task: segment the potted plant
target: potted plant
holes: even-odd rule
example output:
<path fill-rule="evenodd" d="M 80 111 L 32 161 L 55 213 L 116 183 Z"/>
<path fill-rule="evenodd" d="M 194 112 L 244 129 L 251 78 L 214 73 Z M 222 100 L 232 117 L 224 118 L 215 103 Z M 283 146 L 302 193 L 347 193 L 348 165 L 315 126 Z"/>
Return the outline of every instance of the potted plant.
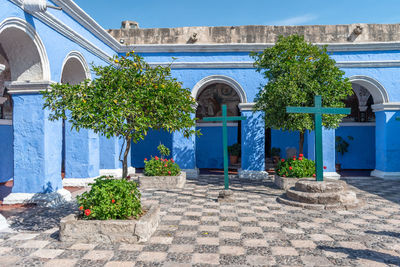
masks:
<path fill-rule="evenodd" d="M 276 164 L 279 162 L 280 158 L 281 149 L 280 148 L 272 147 L 271 151 L 271 155 L 273 159 L 273 163 Z"/>
<path fill-rule="evenodd" d="M 79 214 L 72 214 L 62 219 L 60 226 L 60 241 L 91 243 L 117 243 L 121 242 L 130 243 L 135 243 L 147 241 L 157 228 L 160 220 L 160 210 L 159 205 L 154 205 L 146 207 L 142 207 L 141 200 L 141 195 L 135 182 L 124 179 L 118 179 L 103 176 L 95 180 L 95 183 L 91 185 L 91 190 L 77 197 L 79 210 Z"/>
<path fill-rule="evenodd" d="M 279 188 L 286 190 L 295 185 L 300 179 L 309 178 L 315 177 L 315 162 L 306 158 L 305 158 L 303 154 L 299 154 L 299 157 L 293 156 L 293 158 L 287 159 L 281 159 L 278 164 L 276 171 L 274 182 Z"/>
<path fill-rule="evenodd" d="M 144 174 L 138 174 L 139 182 L 141 189 L 149 188 L 158 189 L 164 189 L 183 188 L 185 184 L 186 180 L 186 173 L 181 171 L 179 166 L 172 158 L 168 159 L 167 158 L 170 154 L 170 150 L 161 143 L 157 148 L 161 156 L 160 157 L 156 156 L 148 160 L 147 158 L 144 159 L 145 165 L 144 170 Z"/>
<path fill-rule="evenodd" d="M 230 163 L 233 164 L 237 164 L 239 156 L 240 156 L 241 152 L 241 144 L 237 143 L 230 146 L 228 146 L 228 151 L 230 158 Z"/>
<path fill-rule="evenodd" d="M 338 158 L 339 153 L 343 156 L 347 151 L 348 153 L 348 148 L 350 144 L 342 137 L 340 136 L 336 136 L 335 141 L 335 149 L 337 153 L 337 158 Z M 336 163 L 335 165 L 336 171 L 342 170 L 341 169 L 341 165 L 340 163 Z M 351 136 L 347 136 L 348 140 L 351 141 L 355 139 Z"/>

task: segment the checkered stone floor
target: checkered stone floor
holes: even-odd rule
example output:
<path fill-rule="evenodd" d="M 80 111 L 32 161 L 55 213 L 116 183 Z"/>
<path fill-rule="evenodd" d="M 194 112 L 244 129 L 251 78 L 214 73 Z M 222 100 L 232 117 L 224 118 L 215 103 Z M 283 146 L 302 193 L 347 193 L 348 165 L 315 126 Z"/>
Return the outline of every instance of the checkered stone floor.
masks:
<path fill-rule="evenodd" d="M 189 180 L 184 189 L 165 191 L 143 191 L 143 201 L 149 203 L 161 203 L 162 220 L 156 232 L 148 242 L 139 245 L 119 244 L 114 245 L 71 243 L 58 242 L 57 226 L 60 218 L 73 211 L 76 207 L 72 204 L 59 209 L 48 209 L 32 208 L 22 214 L 10 218 L 13 227 L 19 233 L 0 233 L 0 266 L 6 266 L 158 266 L 337 266 L 400 266 L 400 181 L 387 181 L 371 178 L 347 178 L 347 182 L 356 190 L 359 197 L 365 199 L 366 205 L 361 209 L 349 211 L 312 211 L 283 205 L 276 202 L 276 197 L 284 192 L 273 186 L 272 181 L 249 181 L 232 178 L 231 183 L 236 199 L 236 203 L 220 203 L 216 201 L 219 192 L 223 187 L 223 176 L 201 176 L 196 180 Z"/>

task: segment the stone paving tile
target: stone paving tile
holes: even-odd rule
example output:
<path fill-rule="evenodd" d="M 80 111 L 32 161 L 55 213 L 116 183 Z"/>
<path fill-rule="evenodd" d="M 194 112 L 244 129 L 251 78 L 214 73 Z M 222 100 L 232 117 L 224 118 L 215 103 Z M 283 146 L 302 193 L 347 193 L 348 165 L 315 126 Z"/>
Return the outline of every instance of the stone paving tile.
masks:
<path fill-rule="evenodd" d="M 76 204 L 69 204 L 57 209 L 34 207 L 21 214 L 8 218 L 15 233 L 0 233 L 0 266 L 174 266 L 307 266 L 400 266 L 400 231 L 398 227 L 400 223 L 400 181 L 388 181 L 364 177 L 354 177 L 345 179 L 361 198 L 366 201 L 366 205 L 358 210 L 340 211 L 320 211 L 304 210 L 279 204 L 275 199 L 284 192 L 275 187 L 271 180 L 256 181 L 231 179 L 231 186 L 237 200 L 233 203 L 220 203 L 216 201 L 219 192 L 223 187 L 223 177 L 213 176 L 201 176 L 196 180 L 188 180 L 185 188 L 166 191 L 147 190 L 142 192 L 142 200 L 147 203 L 160 203 L 162 217 L 158 229 L 148 242 L 141 244 L 100 244 L 66 243 L 58 241 L 58 225 L 61 218 L 76 211 Z"/>

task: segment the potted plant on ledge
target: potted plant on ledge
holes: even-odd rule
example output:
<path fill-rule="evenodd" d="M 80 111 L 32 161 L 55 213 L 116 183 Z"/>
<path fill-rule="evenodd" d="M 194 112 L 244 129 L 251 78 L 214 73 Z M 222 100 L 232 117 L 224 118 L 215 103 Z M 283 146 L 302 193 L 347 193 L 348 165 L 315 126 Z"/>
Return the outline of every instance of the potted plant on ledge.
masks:
<path fill-rule="evenodd" d="M 141 189 L 146 189 L 150 188 L 157 189 L 166 189 L 183 188 L 185 184 L 186 180 L 186 173 L 182 172 L 178 164 L 172 159 L 165 158 L 170 155 L 170 151 L 167 147 L 161 144 L 157 147 L 161 156 L 161 157 L 156 156 L 151 158 L 150 160 L 144 158 L 145 165 L 144 174 L 138 174 L 138 178 Z"/>
<path fill-rule="evenodd" d="M 342 156 L 347 152 L 348 152 L 348 148 L 350 144 L 342 137 L 340 136 L 336 136 L 335 141 L 335 149 L 337 153 L 337 159 L 339 158 L 338 156 L 339 152 Z M 340 163 L 336 163 L 335 165 L 336 171 L 340 171 L 341 169 L 341 165 Z M 348 140 L 351 141 L 355 139 L 351 136 L 347 136 Z"/>
<path fill-rule="evenodd" d="M 237 143 L 230 146 L 228 146 L 228 150 L 230 162 L 232 164 L 236 164 L 238 163 L 238 159 L 241 153 L 241 144 Z"/>
<path fill-rule="evenodd" d="M 303 154 L 299 154 L 299 157 L 293 156 L 293 158 L 287 159 L 281 159 L 277 167 L 274 182 L 279 188 L 286 190 L 292 187 L 301 179 L 307 178 L 311 178 L 315 177 L 315 162 L 306 158 L 305 158 Z"/>

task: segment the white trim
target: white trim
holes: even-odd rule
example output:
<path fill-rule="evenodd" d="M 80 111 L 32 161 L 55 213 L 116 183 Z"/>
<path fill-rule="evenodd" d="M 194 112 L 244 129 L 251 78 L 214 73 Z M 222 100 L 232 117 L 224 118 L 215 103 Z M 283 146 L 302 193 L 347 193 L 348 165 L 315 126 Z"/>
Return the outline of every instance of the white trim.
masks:
<path fill-rule="evenodd" d="M 253 111 L 253 106 L 254 108 L 255 103 L 251 102 L 249 103 L 240 103 L 239 106 L 240 111 Z"/>
<path fill-rule="evenodd" d="M 197 124 L 196 122 L 196 127 L 222 127 L 222 123 L 220 122 L 214 123 L 198 122 Z M 227 127 L 237 127 L 238 125 L 238 123 L 236 122 L 227 122 Z"/>
<path fill-rule="evenodd" d="M 268 172 L 264 171 L 260 171 L 246 170 L 239 169 L 238 172 L 238 177 L 241 179 L 259 180 L 261 180 L 269 178 L 269 176 Z"/>
<path fill-rule="evenodd" d="M 121 169 L 100 169 L 99 171 L 99 175 L 102 176 L 107 176 L 122 177 L 122 174 L 123 170 Z M 133 167 L 128 167 L 128 175 L 132 175 L 136 173 L 136 169 Z"/>
<path fill-rule="evenodd" d="M 387 180 L 396 180 L 400 181 L 400 172 L 384 172 L 376 169 L 372 171 L 370 175 L 376 177 L 381 178 Z"/>
<path fill-rule="evenodd" d="M 369 127 L 376 126 L 376 123 L 374 122 L 343 122 L 339 124 L 339 127 L 354 127 L 352 126 L 362 127 L 371 126 Z"/>
<path fill-rule="evenodd" d="M 81 64 L 85 72 L 85 78 L 91 80 L 91 72 L 88 64 L 84 56 L 78 51 L 72 51 L 68 53 L 68 54 L 64 59 L 63 63 L 62 64 L 61 73 L 63 72 L 65 65 L 69 59 L 74 59 L 78 60 Z M 61 76 L 60 80 L 62 78 L 62 74 Z"/>
<path fill-rule="evenodd" d="M 6 66 L 4 64 L 0 64 L 0 75 L 6 68 Z"/>
<path fill-rule="evenodd" d="M 13 121 L 12 120 L 8 120 L 0 119 L 0 125 L 11 125 L 9 126 L 13 125 Z"/>
<path fill-rule="evenodd" d="M 12 193 L 5 197 L 3 201 L 3 205 L 8 205 L 28 203 L 35 203 L 42 206 L 50 206 L 55 207 L 63 204 L 67 201 L 71 201 L 72 199 L 71 193 L 65 189 L 61 189 L 56 192 L 48 193 Z"/>
<path fill-rule="evenodd" d="M 8 88 L 8 93 L 11 94 L 36 94 L 42 91 L 51 89 L 51 84 L 55 83 L 52 81 L 42 81 L 22 82 L 16 81 L 14 82 L 10 82 L 6 83 L 6 87 Z"/>
<path fill-rule="evenodd" d="M 357 76 L 352 76 L 348 79 L 351 83 L 355 83 L 362 86 L 366 88 L 372 96 L 375 104 L 380 104 L 390 102 L 389 97 L 387 92 L 383 85 L 381 84 L 376 80 L 375 79 L 368 76 L 360 75 L 355 75 Z"/>
<path fill-rule="evenodd" d="M 202 79 L 193 87 L 192 92 L 191 94 L 194 99 L 198 99 L 197 98 L 203 89 L 207 87 L 209 85 L 216 83 L 222 83 L 227 85 L 231 87 L 236 91 L 240 98 L 240 102 L 243 103 L 247 103 L 247 97 L 245 92 L 241 86 L 237 81 L 230 77 L 222 75 L 211 75 L 213 76 L 208 76 Z"/>
<path fill-rule="evenodd" d="M 194 179 L 198 178 L 199 174 L 199 169 L 197 168 L 193 169 L 181 169 L 183 170 L 181 171 L 186 173 L 186 178 L 189 178 Z"/>
<path fill-rule="evenodd" d="M 400 102 L 391 102 L 389 103 L 385 103 L 372 105 L 372 108 L 374 112 L 385 111 L 399 111 L 400 109 Z"/>
<path fill-rule="evenodd" d="M 323 172 L 323 177 L 326 178 L 330 179 L 339 180 L 341 176 L 336 172 Z"/>
<path fill-rule="evenodd" d="M 96 179 L 99 177 L 95 177 L 93 178 L 64 178 L 62 181 L 63 187 L 88 187 L 89 185 L 90 184 L 95 182 L 95 178 Z"/>
<path fill-rule="evenodd" d="M 7 18 L 0 23 L 0 35 L 5 29 L 12 28 L 16 28 L 26 33 L 32 40 L 35 45 L 41 61 L 42 75 L 42 80 L 50 80 L 51 78 L 50 70 L 50 66 L 46 50 L 39 36 L 36 31 L 29 23 L 22 19 L 15 17 Z"/>
<path fill-rule="evenodd" d="M 121 50 L 121 46 L 119 42 L 112 36 L 92 18 L 77 5 L 74 1 L 70 0 L 53 0 L 54 4 L 62 8 L 63 10 L 80 24 L 88 30 L 94 35 L 114 50 L 117 51 Z"/>

